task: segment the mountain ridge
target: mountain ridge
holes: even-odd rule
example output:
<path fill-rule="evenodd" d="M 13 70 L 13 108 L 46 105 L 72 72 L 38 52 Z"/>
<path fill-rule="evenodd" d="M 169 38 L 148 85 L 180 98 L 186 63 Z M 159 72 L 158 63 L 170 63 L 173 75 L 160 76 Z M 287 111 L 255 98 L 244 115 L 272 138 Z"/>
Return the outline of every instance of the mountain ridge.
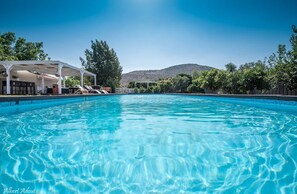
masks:
<path fill-rule="evenodd" d="M 122 74 L 122 78 L 121 82 L 122 86 L 126 86 L 130 81 L 155 81 L 159 79 L 162 79 L 177 76 L 175 75 L 183 73 L 188 74 L 192 74 L 193 71 L 204 71 L 209 70 L 214 68 L 209 66 L 204 65 L 200 65 L 193 63 L 187 63 L 185 64 L 181 64 L 175 65 L 165 68 L 158 70 L 137 70 Z"/>

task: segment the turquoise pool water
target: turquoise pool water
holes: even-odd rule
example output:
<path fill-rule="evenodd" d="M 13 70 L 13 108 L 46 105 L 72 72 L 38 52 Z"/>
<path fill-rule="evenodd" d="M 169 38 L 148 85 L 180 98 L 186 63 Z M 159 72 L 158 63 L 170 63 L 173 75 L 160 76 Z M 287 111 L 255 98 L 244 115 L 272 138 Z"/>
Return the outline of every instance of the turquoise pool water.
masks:
<path fill-rule="evenodd" d="M 176 95 L 119 95 L 94 97 L 87 100 L 79 98 L 70 100 L 38 102 L 16 106 L 1 106 L 0 121 L 1 193 L 15 190 L 40 193 L 75 193 L 79 192 L 96 193 L 240 193 L 297 193 L 297 102 L 207 97 Z"/>

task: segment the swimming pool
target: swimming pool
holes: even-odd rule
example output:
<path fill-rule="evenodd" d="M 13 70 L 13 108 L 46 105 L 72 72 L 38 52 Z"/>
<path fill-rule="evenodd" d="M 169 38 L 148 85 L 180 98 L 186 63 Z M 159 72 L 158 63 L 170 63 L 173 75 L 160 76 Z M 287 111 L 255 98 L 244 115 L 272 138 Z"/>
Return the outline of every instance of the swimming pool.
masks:
<path fill-rule="evenodd" d="M 115 95 L 65 101 L 51 101 L 11 106 L 3 106 L 0 113 L 1 177 L 1 193 L 22 189 L 28 192 L 47 193 L 73 193 L 78 192 L 101 193 L 220 193 L 297 193 L 297 103 L 281 101 L 190 96 L 184 95 Z"/>

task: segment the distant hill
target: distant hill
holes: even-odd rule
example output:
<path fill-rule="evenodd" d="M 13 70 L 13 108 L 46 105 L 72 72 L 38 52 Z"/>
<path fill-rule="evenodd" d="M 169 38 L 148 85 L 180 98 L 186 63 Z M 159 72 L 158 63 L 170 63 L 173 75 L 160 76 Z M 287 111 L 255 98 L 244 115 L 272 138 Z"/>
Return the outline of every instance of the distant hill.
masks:
<path fill-rule="evenodd" d="M 176 65 L 166 68 L 159 70 L 138 70 L 123 74 L 121 82 L 122 86 L 127 86 L 127 84 L 131 81 L 155 81 L 161 78 L 166 78 L 173 77 L 179 74 L 183 73 L 191 75 L 194 70 L 200 71 L 204 71 L 212 69 L 212 67 L 199 65 L 197 64 L 179 64 L 181 65 Z"/>

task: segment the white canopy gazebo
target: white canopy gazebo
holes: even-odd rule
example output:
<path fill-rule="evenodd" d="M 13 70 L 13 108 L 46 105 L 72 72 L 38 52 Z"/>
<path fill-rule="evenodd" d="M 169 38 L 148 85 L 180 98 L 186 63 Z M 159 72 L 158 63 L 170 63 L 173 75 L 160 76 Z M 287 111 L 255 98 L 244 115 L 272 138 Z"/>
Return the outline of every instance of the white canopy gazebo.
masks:
<path fill-rule="evenodd" d="M 57 77 L 58 79 L 58 89 L 59 89 L 58 93 L 62 95 L 62 81 L 63 77 L 68 76 L 80 76 L 81 80 L 81 86 L 83 86 L 84 75 L 85 76 L 93 77 L 94 79 L 94 85 L 96 85 L 96 74 L 90 72 L 80 68 L 75 67 L 63 62 L 59 61 L 52 61 L 49 60 L 45 61 L 0 61 L 0 72 L 4 73 L 6 78 L 6 94 L 10 94 L 11 71 L 27 71 L 36 73 L 42 77 L 42 87 L 44 90 L 44 76 L 48 75 L 52 75 Z"/>

